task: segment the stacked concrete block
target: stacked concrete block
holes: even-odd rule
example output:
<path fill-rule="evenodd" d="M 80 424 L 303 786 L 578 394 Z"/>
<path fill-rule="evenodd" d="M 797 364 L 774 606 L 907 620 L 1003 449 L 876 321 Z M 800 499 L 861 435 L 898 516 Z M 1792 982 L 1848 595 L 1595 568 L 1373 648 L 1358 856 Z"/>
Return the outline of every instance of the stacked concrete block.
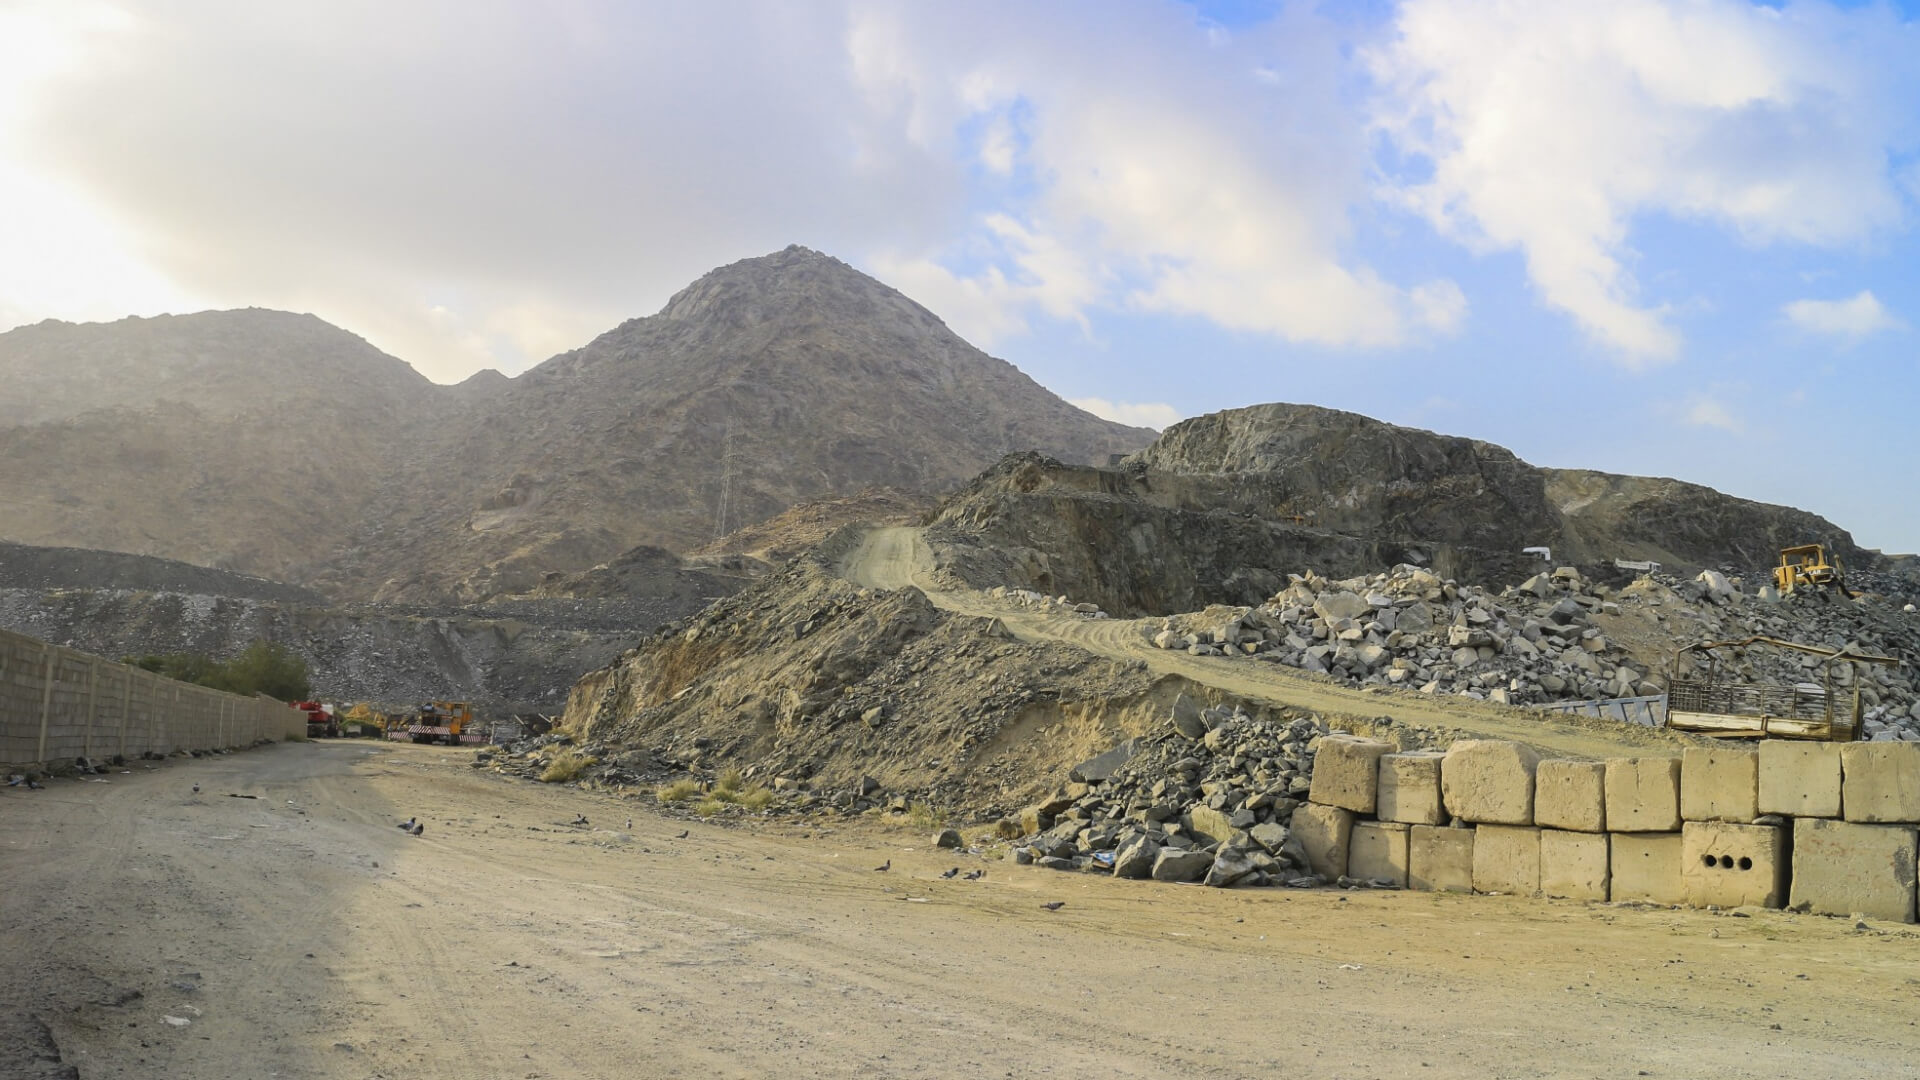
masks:
<path fill-rule="evenodd" d="M 1845 820 L 1857 823 L 1920 823 L 1920 744 L 1895 742 L 1845 744 L 1840 750 L 1843 779 L 1843 807 Z"/>
<path fill-rule="evenodd" d="M 1609 831 L 1631 833 L 1676 833 L 1681 825 L 1680 800 L 1681 758 L 1654 758 L 1612 759 L 1605 764 L 1605 815 Z"/>
<path fill-rule="evenodd" d="M 1350 735 L 1330 735 L 1319 740 L 1315 753 L 1309 800 L 1314 803 L 1345 809 L 1359 814 L 1373 815 L 1376 809 L 1380 758 L 1393 749 L 1389 743 Z"/>
<path fill-rule="evenodd" d="M 1376 815 L 1380 820 L 1415 825 L 1443 825 L 1447 819 L 1442 799 L 1441 772 L 1444 754 L 1436 752 L 1386 753 L 1378 760 L 1377 802 Z"/>
<path fill-rule="evenodd" d="M 1292 816 L 1289 843 L 1296 845 L 1313 873 L 1332 881 L 1347 874 L 1354 812 L 1343 808 L 1310 802 L 1299 807 Z"/>
<path fill-rule="evenodd" d="M 1616 902 L 1643 902 L 1672 905 L 1685 903 L 1686 891 L 1682 874 L 1683 838 L 1680 833 L 1635 833 L 1615 832 L 1609 834 L 1609 898 Z"/>
<path fill-rule="evenodd" d="M 1688 747 L 1683 754 L 1681 785 L 1681 817 L 1688 822 L 1751 823 L 1758 815 L 1758 753 L 1750 747 L 1721 745 L 1709 747 Z"/>
<path fill-rule="evenodd" d="M 1569 899 L 1603 901 L 1609 899 L 1610 871 L 1610 842 L 1606 833 L 1541 829 L 1539 841 L 1540 892 L 1545 896 Z"/>
<path fill-rule="evenodd" d="M 1412 826 L 1403 823 L 1370 821 L 1353 823 L 1350 836 L 1347 877 L 1365 881 L 1386 881 L 1403 888 L 1409 883 L 1409 834 Z"/>
<path fill-rule="evenodd" d="M 1689 906 L 1733 908 L 1743 906 L 1784 907 L 1788 892 L 1790 838 L 1785 827 L 1706 821 L 1689 821 L 1683 826 L 1681 862 L 1685 901 Z"/>
<path fill-rule="evenodd" d="M 1472 860 L 1472 881 L 1475 892 L 1531 896 L 1537 895 L 1540 888 L 1540 830 L 1530 826 L 1479 825 L 1475 830 Z"/>
<path fill-rule="evenodd" d="M 1539 763 L 1535 775 L 1534 822 L 1542 828 L 1598 833 L 1606 831 L 1605 798 L 1605 763 L 1564 760 L 1547 760 Z"/>
<path fill-rule="evenodd" d="M 1774 814 L 1802 818 L 1838 818 L 1843 814 L 1841 744 L 1766 739 L 1758 747 L 1758 810 L 1761 815 Z"/>
<path fill-rule="evenodd" d="M 1478 824 L 1526 826 L 1533 824 L 1534 781 L 1539 754 L 1522 744 L 1497 740 L 1463 740 L 1455 742 L 1444 755 L 1441 771 L 1442 792 L 1445 808 L 1453 817 Z"/>
<path fill-rule="evenodd" d="M 1410 888 L 1433 891 L 1472 892 L 1473 888 L 1474 849 L 1477 830 L 1470 828 L 1453 828 L 1425 825 L 1413 825 L 1409 833 L 1408 880 Z"/>
<path fill-rule="evenodd" d="M 1793 825 L 1792 870 L 1789 905 L 1796 910 L 1833 915 L 1856 915 L 1911 923 L 1916 921 L 1916 855 L 1917 833 L 1913 826 L 1860 824 L 1801 817 Z"/>

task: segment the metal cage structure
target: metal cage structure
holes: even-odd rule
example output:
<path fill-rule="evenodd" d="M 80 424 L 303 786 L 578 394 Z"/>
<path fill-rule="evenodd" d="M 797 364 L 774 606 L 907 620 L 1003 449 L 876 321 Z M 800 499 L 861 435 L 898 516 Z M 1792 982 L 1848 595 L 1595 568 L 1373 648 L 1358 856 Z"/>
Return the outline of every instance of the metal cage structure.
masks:
<path fill-rule="evenodd" d="M 1732 738 L 1777 738 L 1840 742 L 1853 741 L 1860 736 L 1863 715 L 1859 672 L 1836 687 L 1835 674 L 1840 664 L 1896 666 L 1901 662 L 1895 658 L 1812 646 L 1765 636 L 1756 636 L 1738 640 L 1698 643 L 1677 649 L 1670 669 L 1667 726 L 1674 729 Z M 1723 679 L 1718 649 L 1743 649 L 1758 643 L 1817 656 L 1823 659 L 1820 682 L 1750 684 Z M 1704 677 L 1682 673 L 1682 661 L 1694 652 L 1704 654 L 1708 667 Z"/>

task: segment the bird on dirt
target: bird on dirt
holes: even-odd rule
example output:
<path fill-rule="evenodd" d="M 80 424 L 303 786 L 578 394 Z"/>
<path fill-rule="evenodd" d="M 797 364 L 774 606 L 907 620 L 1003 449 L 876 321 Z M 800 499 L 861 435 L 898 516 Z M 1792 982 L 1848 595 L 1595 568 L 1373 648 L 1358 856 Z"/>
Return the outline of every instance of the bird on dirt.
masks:
<path fill-rule="evenodd" d="M 1065 906 L 1065 901 L 1057 901 L 1053 902 L 1048 902 L 1041 905 L 1045 909 L 1051 911 L 1057 911 Z"/>
<path fill-rule="evenodd" d="M 575 819 L 570 823 L 577 826 L 589 825 L 589 822 L 585 815 L 577 814 Z"/>
<path fill-rule="evenodd" d="M 423 835 L 424 831 L 424 823 L 415 821 L 409 829 L 410 834 L 417 837 Z"/>
<path fill-rule="evenodd" d="M 886 872 L 890 870 L 890 858 L 881 865 L 873 868 L 874 872 Z"/>
<path fill-rule="evenodd" d="M 675 839 L 686 839 L 690 834 L 690 830 L 684 830 L 675 836 Z"/>
<path fill-rule="evenodd" d="M 631 830 L 633 826 L 631 818 L 626 819 L 625 828 Z"/>
<path fill-rule="evenodd" d="M 201 790 L 200 784 L 194 783 L 191 789 L 193 794 L 199 794 Z"/>
<path fill-rule="evenodd" d="M 411 832 L 416 822 L 416 817 L 411 817 L 404 822 L 398 824 L 397 827 L 403 831 Z"/>
<path fill-rule="evenodd" d="M 985 869 L 978 869 L 963 876 L 963 880 L 973 881 L 982 879 L 986 874 Z"/>
<path fill-rule="evenodd" d="M 954 867 L 939 875 L 942 879 L 951 879 L 957 876 L 960 872 L 960 867 Z"/>

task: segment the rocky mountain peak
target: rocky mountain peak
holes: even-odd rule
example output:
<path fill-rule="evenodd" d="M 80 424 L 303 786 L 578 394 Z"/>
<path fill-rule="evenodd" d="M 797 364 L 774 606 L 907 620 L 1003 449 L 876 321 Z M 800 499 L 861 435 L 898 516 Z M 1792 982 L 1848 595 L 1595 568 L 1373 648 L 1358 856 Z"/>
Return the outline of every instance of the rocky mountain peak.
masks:
<path fill-rule="evenodd" d="M 775 253 L 742 260 L 714 269 L 674 295 L 658 315 L 659 319 L 683 322 L 708 322 L 739 329 L 774 322 L 787 326 L 832 323 L 846 320 L 904 322 L 917 330 L 947 332 L 944 324 L 930 312 L 902 294 L 836 258 L 797 244 Z"/>

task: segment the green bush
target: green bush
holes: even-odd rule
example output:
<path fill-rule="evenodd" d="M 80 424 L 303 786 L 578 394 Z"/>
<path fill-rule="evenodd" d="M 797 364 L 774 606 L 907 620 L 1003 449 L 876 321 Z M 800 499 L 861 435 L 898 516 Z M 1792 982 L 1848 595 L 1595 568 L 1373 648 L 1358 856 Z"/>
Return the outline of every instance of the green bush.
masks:
<path fill-rule="evenodd" d="M 143 656 L 122 658 L 123 663 L 181 681 L 248 696 L 259 693 L 284 701 L 308 700 L 312 693 L 306 661 L 285 646 L 257 639 L 238 656 L 224 662 L 196 653 L 150 654 Z"/>

